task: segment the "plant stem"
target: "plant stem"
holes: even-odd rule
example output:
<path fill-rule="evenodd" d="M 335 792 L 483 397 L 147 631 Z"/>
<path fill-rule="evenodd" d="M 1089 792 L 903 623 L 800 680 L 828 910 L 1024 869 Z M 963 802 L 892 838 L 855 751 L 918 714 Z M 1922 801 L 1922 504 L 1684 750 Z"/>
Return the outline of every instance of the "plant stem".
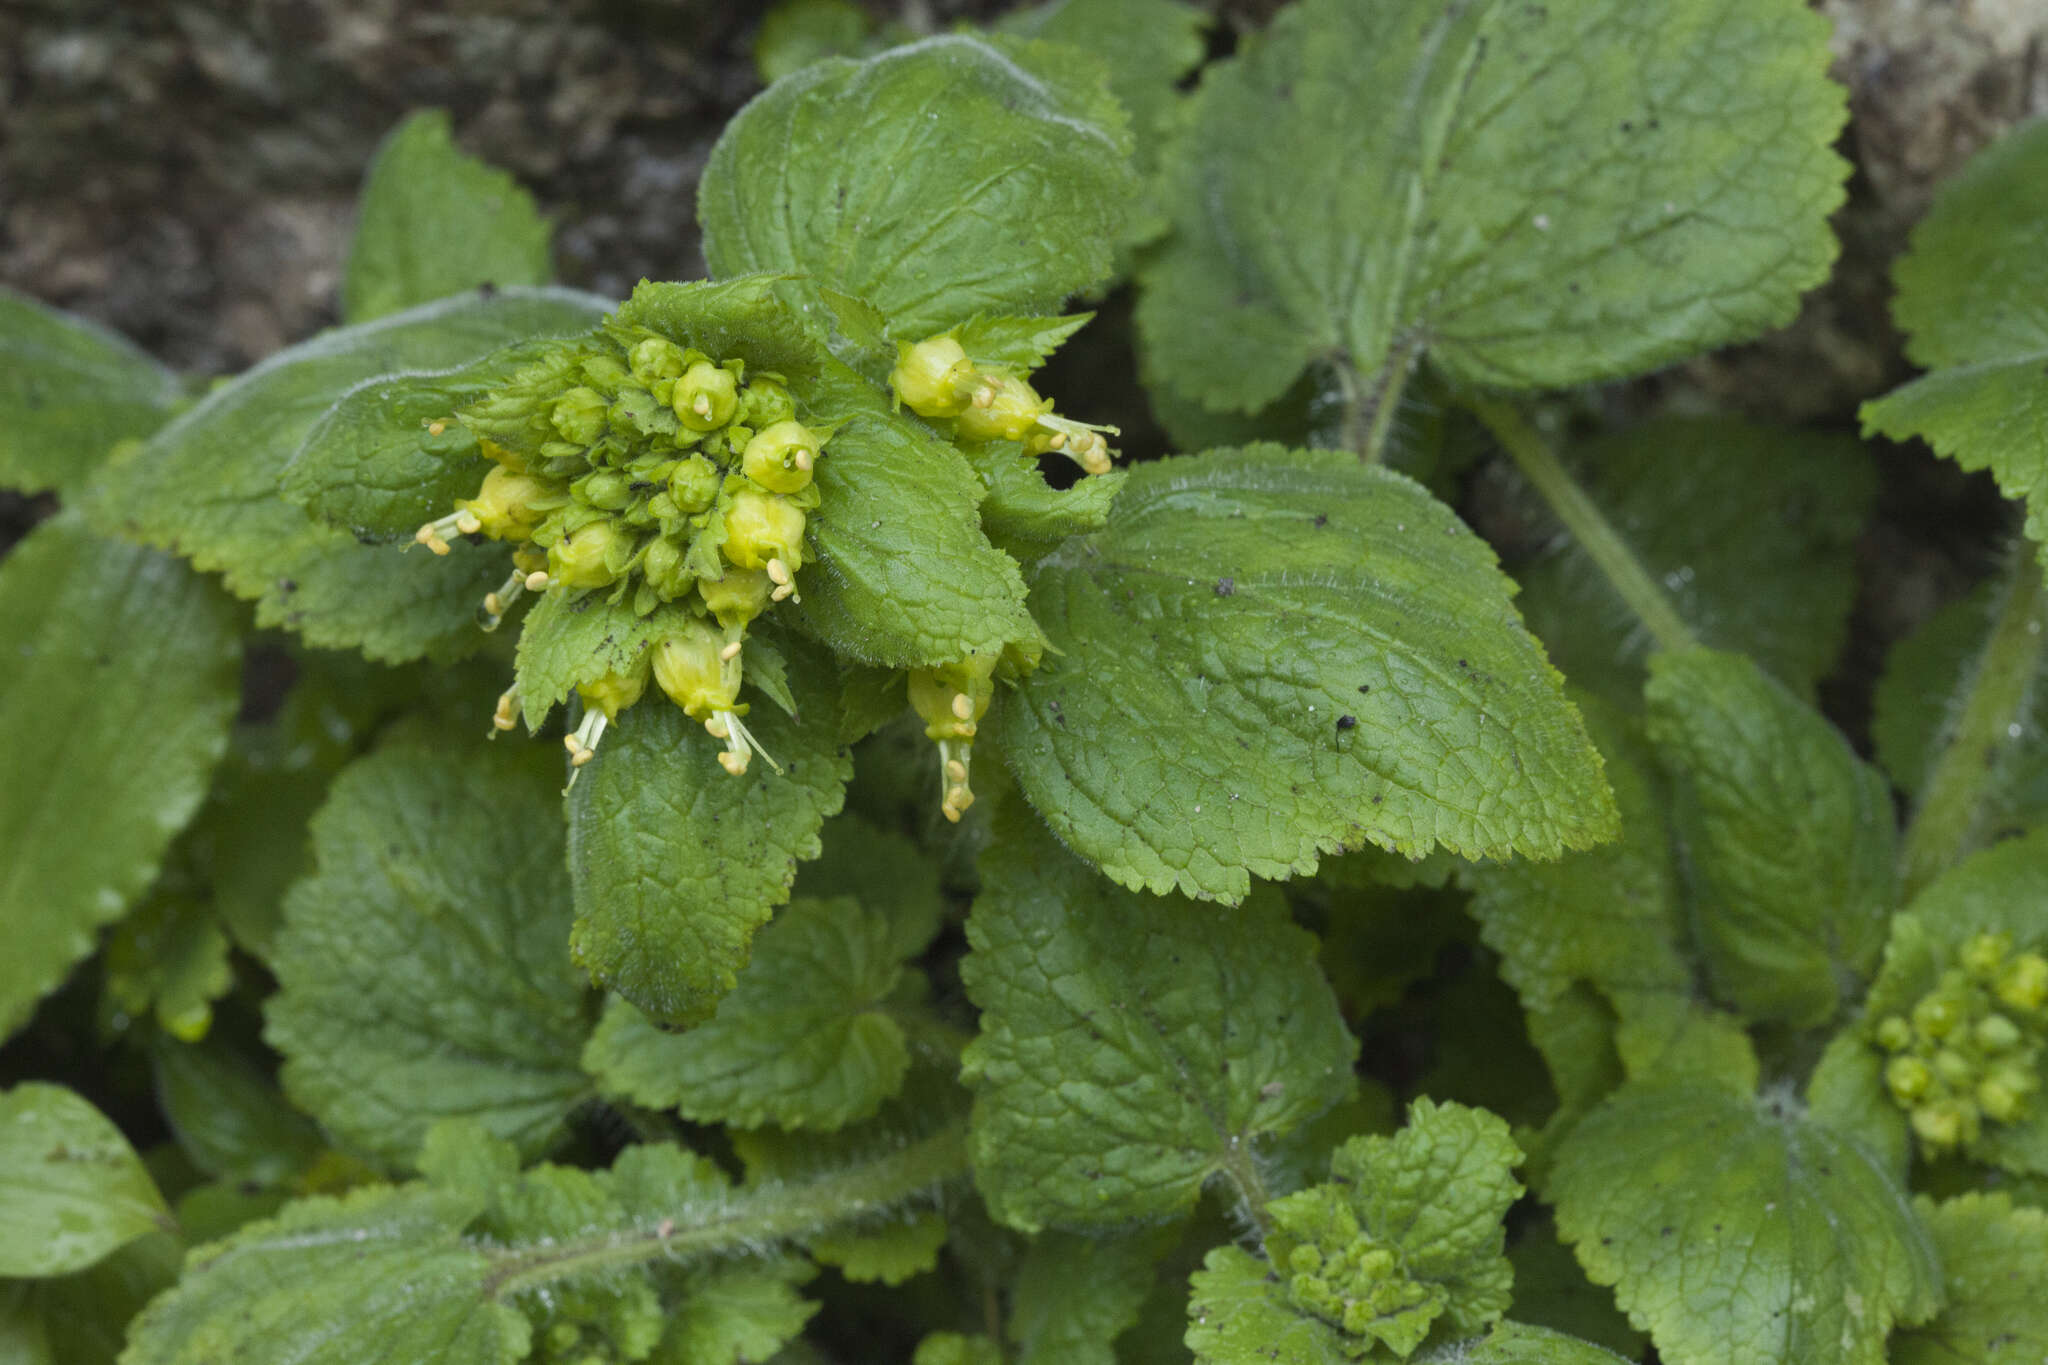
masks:
<path fill-rule="evenodd" d="M 674 1221 L 540 1247 L 511 1249 L 485 1283 L 491 1297 L 504 1298 L 562 1279 L 663 1259 L 685 1260 L 760 1247 L 870 1215 L 964 1173 L 967 1167 L 965 1124 L 956 1122 L 929 1136 L 870 1160 L 802 1183 L 767 1185 L 739 1191 L 721 1204 L 703 1212 L 679 1211 Z"/>
<path fill-rule="evenodd" d="M 1238 1191 L 1245 1216 L 1256 1226 L 1262 1243 L 1272 1234 L 1273 1224 L 1266 1207 L 1273 1197 L 1256 1165 L 1247 1143 L 1233 1135 L 1226 1140 L 1221 1170 Z"/>
<path fill-rule="evenodd" d="M 1415 366 L 1419 348 L 1412 339 L 1405 339 L 1390 349 L 1380 381 L 1370 393 L 1347 357 L 1340 357 L 1334 364 L 1344 398 L 1343 445 L 1369 464 L 1380 463 L 1408 379 Z"/>
<path fill-rule="evenodd" d="M 1698 642 L 1691 629 L 1609 521 L 1560 463 L 1544 437 L 1510 403 L 1484 395 L 1467 395 L 1463 401 L 1491 432 L 1620 596 L 1648 630 L 1658 648 L 1672 651 L 1694 647 Z"/>
<path fill-rule="evenodd" d="M 1902 897 L 1909 899 L 1975 845 L 1987 791 L 1986 783 L 2021 727 L 2048 638 L 2048 595 L 2032 544 L 2022 535 L 2015 538 L 2002 600 L 1983 649 L 1962 690 L 1960 708 L 1921 789 L 1918 805 L 1902 842 L 1899 863 Z"/>

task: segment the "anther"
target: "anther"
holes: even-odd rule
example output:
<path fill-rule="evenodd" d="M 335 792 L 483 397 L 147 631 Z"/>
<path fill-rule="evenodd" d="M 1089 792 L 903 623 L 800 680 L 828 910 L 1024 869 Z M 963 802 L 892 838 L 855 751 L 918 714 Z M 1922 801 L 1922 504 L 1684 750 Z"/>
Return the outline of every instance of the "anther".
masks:
<path fill-rule="evenodd" d="M 791 576 L 788 566 L 779 558 L 770 558 L 765 566 L 766 572 L 771 581 L 779 586 L 790 584 Z"/>
<path fill-rule="evenodd" d="M 951 704 L 951 709 L 954 716 L 961 721 L 970 721 L 972 717 L 972 703 L 969 697 L 963 693 L 956 693 Z"/>
<path fill-rule="evenodd" d="M 794 584 L 784 583 L 773 590 L 770 595 L 772 601 L 780 602 L 789 598 L 794 595 Z"/>
<path fill-rule="evenodd" d="M 707 419 L 711 416 L 713 409 L 709 396 L 701 393 L 696 396 L 691 405 L 692 411 L 701 418 Z"/>
<path fill-rule="evenodd" d="M 426 428 L 428 435 L 438 437 L 446 431 L 446 422 L 439 420 L 434 420 L 427 424 Z"/>
<path fill-rule="evenodd" d="M 547 589 L 551 583 L 550 575 L 545 570 L 536 570 L 525 577 L 524 586 L 527 591 L 534 592 L 541 592 Z"/>
<path fill-rule="evenodd" d="M 966 783 L 969 774 L 966 764 L 957 759 L 947 760 L 945 767 L 947 777 L 956 785 Z"/>
<path fill-rule="evenodd" d="M 728 662 L 737 657 L 742 651 L 743 645 L 741 641 L 731 641 L 720 650 L 719 657 L 722 662 Z"/>

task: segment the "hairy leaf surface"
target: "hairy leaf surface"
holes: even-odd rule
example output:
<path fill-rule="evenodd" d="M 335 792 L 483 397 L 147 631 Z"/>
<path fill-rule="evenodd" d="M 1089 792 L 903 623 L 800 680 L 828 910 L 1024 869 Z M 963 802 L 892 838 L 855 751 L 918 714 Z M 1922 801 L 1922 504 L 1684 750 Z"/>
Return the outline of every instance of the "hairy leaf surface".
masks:
<path fill-rule="evenodd" d="M 364 322 L 480 286 L 545 285 L 551 281 L 550 228 L 537 214 L 532 198 L 507 174 L 458 151 L 447 112 L 431 109 L 412 115 L 386 137 L 366 175 L 342 290 L 343 315 L 351 324 Z"/>
<path fill-rule="evenodd" d="M 755 932 L 788 895 L 798 861 L 818 855 L 820 824 L 841 807 L 852 768 L 837 742 L 835 707 L 820 666 L 792 670 L 802 722 L 769 707 L 757 707 L 746 723 L 784 770 L 779 775 L 758 759 L 744 775 L 730 776 L 715 761 L 722 746 L 680 710 L 657 695 L 623 713 L 568 797 L 569 861 L 577 911 L 571 950 L 596 979 L 666 1026 L 703 1022 L 736 983 Z"/>
<path fill-rule="evenodd" d="M 1741 655 L 1695 650 L 1653 658 L 1648 688 L 1649 736 L 1675 781 L 1675 825 L 1686 850 L 1696 921 L 1720 994 L 1753 1017 L 1816 1025 L 1836 1013 L 1845 982 L 1871 975 L 1897 895 L 1894 876 L 1895 817 L 1883 775 L 1860 761 L 1830 723 Z"/>
<path fill-rule="evenodd" d="M 446 558 L 359 543 L 351 533 L 318 522 L 279 494 L 279 478 L 307 435 L 346 391 L 366 379 L 408 370 L 440 370 L 460 365 L 514 341 L 581 331 L 603 314 L 606 301 L 573 291 L 520 289 L 465 295 L 330 332 L 274 355 L 182 414 L 131 455 L 108 466 L 94 486 L 93 516 L 108 528 L 189 557 L 201 570 L 223 570 L 229 589 L 256 602 L 258 625 L 291 628 L 313 645 L 357 649 L 382 662 L 459 656 L 478 647 L 474 608 L 507 570 L 502 546 L 458 544 Z"/>
<path fill-rule="evenodd" d="M 588 995 L 567 957 L 572 910 L 551 776 L 534 751 L 471 742 L 436 746 L 399 744 L 354 763 L 337 780 L 312 829 L 318 871 L 292 889 L 271 960 L 281 988 L 268 1005 L 267 1038 L 287 1059 L 281 1076 L 288 1094 L 347 1144 L 392 1166 L 410 1165 L 430 1124 L 439 1117 L 469 1117 L 533 1155 L 545 1149 L 589 1089 L 578 1060 L 590 1027 Z"/>
<path fill-rule="evenodd" d="M 216 590 L 168 555 L 95 536 L 73 515 L 42 522 L 0 564 L 0 741 L 15 777 L 0 786 L 0 923 L 7 927 L 0 959 L 0 1038 L 12 1033 L 93 947 L 99 929 L 125 912 L 155 877 L 167 846 L 200 806 L 209 776 L 225 750 L 240 690 L 233 606 Z"/>
<path fill-rule="evenodd" d="M 2026 500 L 2028 534 L 2044 557 L 2048 547 L 2048 283 L 2036 267 L 2048 245 L 2048 124 L 2036 123 L 2014 131 L 1983 151 L 1941 189 L 1932 209 L 1912 233 L 1911 248 L 1895 267 L 1894 319 L 1907 334 L 1906 355 L 1931 373 L 1862 408 L 1865 429 L 1900 440 L 1918 437 L 1968 470 L 1990 470 L 2005 495 Z"/>
<path fill-rule="evenodd" d="M 1174 389 L 1211 407 L 1254 411 L 1277 399 L 1312 362 L 1334 360 L 1380 387 L 1425 349 L 1449 376 L 1498 388 L 1552 388 L 1632 374 L 1790 320 L 1800 292 L 1824 279 L 1836 250 L 1825 219 L 1841 199 L 1845 164 L 1829 149 L 1845 117 L 1843 92 L 1828 82 L 1827 25 L 1795 0 L 1701 0 L 1646 8 L 1626 0 L 1500 0 L 1394 5 L 1307 0 L 1206 74 L 1186 130 L 1168 154 L 1174 236 L 1146 270 L 1138 320 L 1151 361 Z"/>
<path fill-rule="evenodd" d="M 1939 1254 L 1949 1299 L 1943 1311 L 1924 1325 L 1898 1333 L 1892 1346 L 1891 1365 L 2012 1365 L 2048 1356 L 2048 1305 L 2041 1293 L 2041 1268 L 2048 1265 L 2048 1213 L 2036 1208 L 2016 1207 L 2004 1193 L 1970 1194 L 1936 1204 L 1924 1198 L 1915 1203 Z"/>
<path fill-rule="evenodd" d="M 713 151 L 697 193 L 706 257 L 715 276 L 793 269 L 878 307 L 902 336 L 921 337 L 980 313 L 1052 312 L 1067 296 L 1106 279 L 1134 186 L 1127 121 L 1094 58 L 1065 47 L 963 35 L 927 38 L 862 61 L 820 61 L 780 81 L 731 121 Z"/>
<path fill-rule="evenodd" d="M 891 920 L 847 897 L 831 900 L 796 899 L 756 936 L 752 956 L 710 1021 L 683 1033 L 662 1033 L 625 1000 L 612 1001 L 583 1061 L 604 1090 L 654 1109 L 676 1109 L 689 1119 L 751 1127 L 772 1123 L 784 1128 L 834 1128 L 870 1116 L 900 1087 L 910 1060 L 903 1029 L 890 1012 L 891 998 L 903 978 L 903 965 L 891 946 Z"/>
<path fill-rule="evenodd" d="M 37 1277 L 61 1275 L 86 1268 L 129 1242 L 170 1225 L 162 1197 L 144 1166 L 114 1123 L 87 1101 L 63 1086 L 27 1081 L 0 1094 L 0 1276 Z"/>
<path fill-rule="evenodd" d="M 1753 1100 L 1710 1084 L 1682 1080 L 1627 1085 L 1575 1127 L 1561 1148 L 1547 1192 L 1555 1199 L 1559 1229 L 1595 1283 L 1615 1285 L 1619 1302 L 1671 1365 L 1703 1365 L 1735 1359 L 1791 1365 L 1881 1365 L 1890 1326 L 1927 1320 L 1941 1304 L 1941 1275 L 1933 1246 L 1902 1190 L 1874 1156 L 1852 1139 L 1807 1120 L 1789 1100 Z"/>
<path fill-rule="evenodd" d="M 1102 533 L 1069 542 L 1035 569 L 1032 607 L 1057 652 L 996 705 L 989 721 L 1023 790 L 1063 840 L 1123 885 L 1237 901 L 1252 878 L 1312 872 L 1322 854 L 1374 844 L 1414 857 L 1440 846 L 1467 857 L 1551 856 L 1613 837 L 1616 816 L 1593 747 L 1541 649 L 1522 627 L 1490 549 L 1413 482 L 1340 454 L 1255 447 L 1155 462 L 1134 469 Z"/>
<path fill-rule="evenodd" d="M 83 485 L 118 441 L 145 436 L 166 421 L 183 392 L 175 375 L 118 334 L 0 287 L 0 485 L 31 493 L 54 488 L 69 494 Z"/>
<path fill-rule="evenodd" d="M 1314 940 L 1290 924 L 1280 897 L 1265 893 L 1234 908 L 1119 890 L 1058 847 L 1021 809 L 1009 812 L 981 865 L 983 885 L 967 930 L 973 950 L 961 967 L 970 996 L 982 1011 L 981 1031 L 964 1058 L 963 1076 L 976 1093 L 971 1139 L 978 1183 L 994 1214 L 1014 1227 L 1115 1227 L 1185 1211 L 1211 1176 L 1248 1156 L 1260 1139 L 1286 1132 L 1351 1095 L 1354 1046 L 1314 960 Z"/>

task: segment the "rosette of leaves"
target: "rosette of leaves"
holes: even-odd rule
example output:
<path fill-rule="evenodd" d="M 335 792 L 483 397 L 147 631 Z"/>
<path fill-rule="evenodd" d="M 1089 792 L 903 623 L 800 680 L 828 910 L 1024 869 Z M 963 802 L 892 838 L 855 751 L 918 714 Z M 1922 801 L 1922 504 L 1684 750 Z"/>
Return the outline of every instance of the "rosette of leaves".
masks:
<path fill-rule="evenodd" d="M 1373 843 L 1402 852 L 1546 857 L 1608 837 L 1613 815 L 1596 757 L 1487 549 L 1415 484 L 1341 459 L 1278 448 L 1181 458 L 1055 490 L 1032 456 L 1060 450 L 1096 472 L 1110 463 L 1103 431 L 1058 415 L 1028 377 L 1081 322 L 1048 310 L 1114 268 L 1132 182 L 1127 117 L 1091 57 L 1041 41 L 961 36 L 806 67 L 747 108 L 718 143 L 699 194 L 714 282 L 646 285 L 601 319 L 581 296 L 514 287 L 437 302 L 366 292 L 416 306 L 326 335 L 227 386 L 126 459 L 102 488 L 105 520 L 184 549 L 307 638 L 391 657 L 469 652 L 501 616 L 520 633 L 513 679 L 494 723 L 539 727 L 559 703 L 574 705 L 569 853 L 577 912 L 571 949 L 592 975 L 667 1024 L 709 1017 L 850 777 L 843 747 L 903 704 L 872 700 L 849 730 L 844 685 L 874 700 L 898 685 L 932 737 L 942 811 L 967 809 L 973 741 L 992 738 L 1019 787 L 1074 849 L 1125 885 L 1236 902 L 1254 877 L 1310 873 L 1324 853 Z M 247 487 L 232 509 L 182 508 L 166 495 L 230 440 Z M 1324 636 L 1312 652 L 1290 645 L 1311 622 Z M 946 359 L 918 389 L 916 357 Z"/>

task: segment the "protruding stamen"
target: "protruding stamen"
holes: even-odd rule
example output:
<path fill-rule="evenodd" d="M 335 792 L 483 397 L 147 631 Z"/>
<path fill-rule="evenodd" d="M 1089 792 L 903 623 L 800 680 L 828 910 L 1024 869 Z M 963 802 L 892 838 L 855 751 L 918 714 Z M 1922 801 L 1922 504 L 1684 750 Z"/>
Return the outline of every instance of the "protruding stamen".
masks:
<path fill-rule="evenodd" d="M 958 759 L 953 759 L 945 762 L 944 767 L 946 777 L 954 784 L 964 784 L 968 779 L 969 772 L 966 764 Z"/>
<path fill-rule="evenodd" d="M 719 657 L 722 662 L 728 662 L 739 656 L 742 651 L 743 645 L 741 641 L 736 640 L 730 642 L 720 650 Z"/>
<path fill-rule="evenodd" d="M 478 627 L 486 632 L 494 631 L 500 625 L 505 614 L 525 591 L 527 575 L 515 569 L 497 589 L 485 595 L 477 620 Z"/>
<path fill-rule="evenodd" d="M 770 558 L 765 566 L 765 570 L 771 581 L 779 586 L 790 584 L 792 576 L 787 564 L 779 558 Z"/>
<path fill-rule="evenodd" d="M 971 744 L 957 739 L 943 739 L 938 742 L 941 776 L 941 813 L 950 823 L 958 823 L 965 811 L 973 805 L 974 797 L 969 785 L 971 754 Z"/>
<path fill-rule="evenodd" d="M 426 423 L 426 430 L 429 436 L 438 437 L 446 432 L 446 421 L 437 419 Z"/>
<path fill-rule="evenodd" d="M 593 707 L 585 711 L 581 724 L 575 732 L 564 737 L 565 747 L 568 751 L 572 769 L 580 769 L 595 757 L 596 748 L 609 721 L 602 710 Z"/>
<path fill-rule="evenodd" d="M 792 456 L 792 462 L 798 470 L 811 471 L 815 462 L 810 450 L 798 448 Z"/>
<path fill-rule="evenodd" d="M 515 726 L 520 707 L 521 695 L 517 682 L 499 697 L 492 718 L 493 729 L 490 736 L 494 738 L 497 733 L 512 730 Z"/>
<path fill-rule="evenodd" d="M 452 534 L 471 535 L 481 530 L 481 523 L 473 512 L 462 510 L 437 519 L 421 526 L 415 535 L 415 543 L 425 546 L 437 556 L 445 556 L 452 550 L 447 538 Z"/>
<path fill-rule="evenodd" d="M 771 601 L 780 602 L 793 597 L 795 590 L 793 584 L 785 583 L 775 588 L 770 595 Z"/>
<path fill-rule="evenodd" d="M 552 581 L 549 574 L 543 570 L 537 570 L 526 575 L 524 581 L 525 590 L 532 592 L 543 592 L 550 587 Z"/>
<path fill-rule="evenodd" d="M 752 755 L 757 752 L 779 776 L 784 770 L 760 745 L 743 724 L 737 714 L 731 711 L 719 710 L 706 725 L 707 731 L 725 740 L 728 749 L 718 756 L 719 763 L 730 775 L 742 775 L 747 769 Z M 718 730 L 711 729 L 713 725 L 721 726 Z"/>
<path fill-rule="evenodd" d="M 998 392 L 997 387 L 990 383 L 984 383 L 974 391 L 971 401 L 976 408 L 987 409 L 993 404 Z"/>
<path fill-rule="evenodd" d="M 951 704 L 952 713 L 960 721 L 971 721 L 972 715 L 972 703 L 969 697 L 964 693 L 956 693 Z"/>
<path fill-rule="evenodd" d="M 1042 439 L 1044 448 L 1064 455 L 1073 460 L 1086 474 L 1097 475 L 1108 472 L 1112 467 L 1112 453 L 1103 434 L 1120 435 L 1119 429 L 1112 426 L 1098 426 L 1047 413 L 1036 417 L 1036 425 L 1052 434 Z"/>
<path fill-rule="evenodd" d="M 711 401 L 708 395 L 699 393 L 691 404 L 691 410 L 701 418 L 707 419 L 711 417 L 713 409 Z"/>

